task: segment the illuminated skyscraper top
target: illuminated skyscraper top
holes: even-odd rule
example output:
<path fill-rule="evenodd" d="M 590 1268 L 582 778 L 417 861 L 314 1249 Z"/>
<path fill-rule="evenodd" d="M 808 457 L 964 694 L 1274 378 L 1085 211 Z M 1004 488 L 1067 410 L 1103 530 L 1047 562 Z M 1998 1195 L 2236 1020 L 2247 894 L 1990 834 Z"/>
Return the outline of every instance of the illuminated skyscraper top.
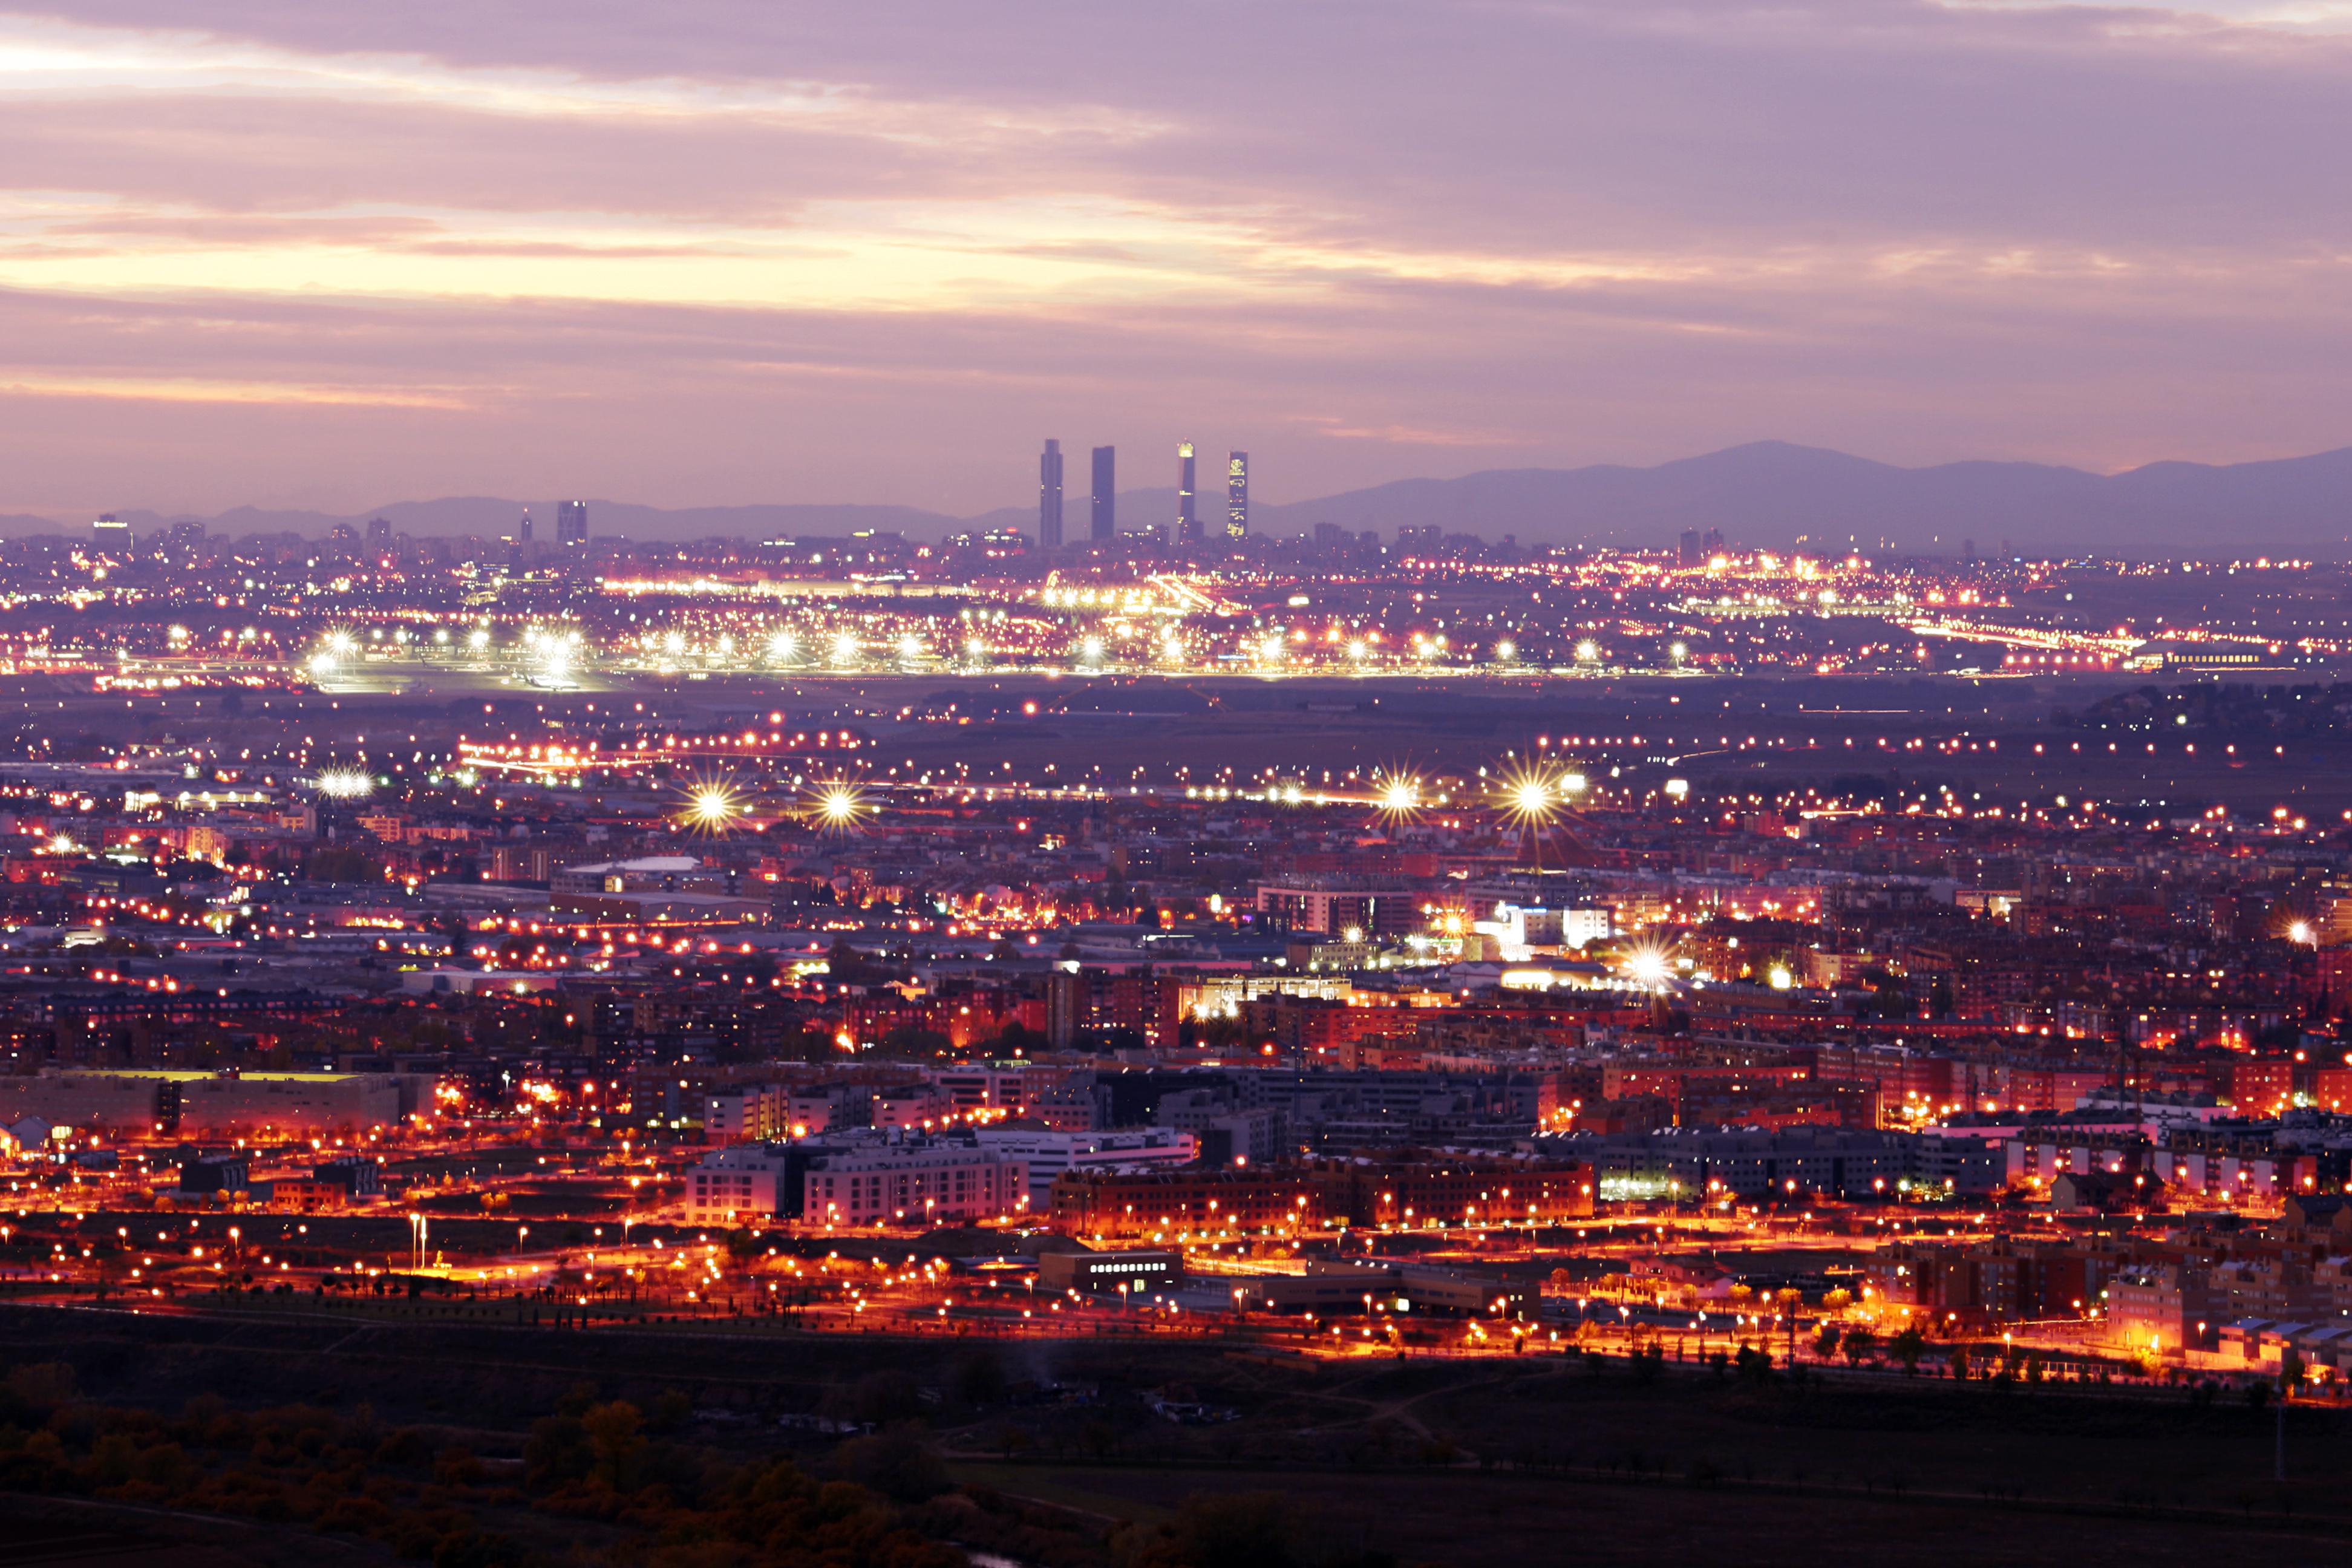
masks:
<path fill-rule="evenodd" d="M 564 500 L 558 503 L 556 521 L 556 539 L 559 545 L 583 545 L 588 540 L 588 510 L 584 500 Z"/>
<path fill-rule="evenodd" d="M 1233 540 L 1246 537 L 1248 529 L 1249 499 L 1248 494 L 1248 453 L 1236 450 L 1229 453 L 1228 472 L 1226 535 Z"/>
<path fill-rule="evenodd" d="M 1058 439 L 1046 439 L 1040 463 L 1039 517 L 1039 544 L 1042 549 L 1050 551 L 1061 548 L 1064 533 L 1063 497 L 1064 482 L 1064 461 Z"/>
<path fill-rule="evenodd" d="M 1092 449 L 1092 469 L 1090 537 L 1095 543 L 1106 543 L 1116 538 L 1116 498 L 1115 446 L 1102 446 Z"/>
<path fill-rule="evenodd" d="M 1180 469 L 1178 492 L 1177 542 L 1181 544 L 1198 542 L 1202 536 L 1196 504 L 1196 471 L 1194 447 L 1192 442 L 1182 442 L 1178 448 Z"/>

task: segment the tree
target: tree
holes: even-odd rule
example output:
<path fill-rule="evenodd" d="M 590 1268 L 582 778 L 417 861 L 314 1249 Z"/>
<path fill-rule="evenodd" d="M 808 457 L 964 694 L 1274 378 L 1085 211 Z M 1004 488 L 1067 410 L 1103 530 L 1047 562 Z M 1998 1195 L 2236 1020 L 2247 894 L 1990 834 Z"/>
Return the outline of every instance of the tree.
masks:
<path fill-rule="evenodd" d="M 1823 1322 L 1820 1326 L 1814 1341 L 1817 1355 L 1825 1361 L 1835 1353 L 1840 1341 L 1840 1331 L 1834 1323 Z"/>
<path fill-rule="evenodd" d="M 1857 1366 L 1875 1347 L 1876 1336 L 1871 1330 L 1858 1326 L 1846 1331 L 1843 1336 L 1843 1352 L 1850 1365 Z"/>
<path fill-rule="evenodd" d="M 2280 1389 L 2283 1394 L 2291 1394 L 2303 1385 L 2307 1376 L 2307 1368 L 2302 1357 L 2294 1346 L 2289 1345 L 2283 1351 L 2279 1378 Z"/>
<path fill-rule="evenodd" d="M 1907 1326 L 1888 1341 L 1888 1352 L 1903 1365 L 1906 1374 L 1916 1375 L 1925 1347 L 1924 1337 L 1916 1326 Z"/>
<path fill-rule="evenodd" d="M 1950 1352 L 1948 1359 L 1951 1374 L 1955 1380 L 1967 1381 L 1970 1373 L 1969 1359 L 1965 1347 L 1955 1346 Z"/>
<path fill-rule="evenodd" d="M 645 1447 L 642 1415 L 635 1405 L 625 1401 L 615 1401 L 592 1407 L 581 1420 L 595 1459 L 594 1475 L 608 1489 L 618 1492 L 631 1490 L 636 1459 Z"/>

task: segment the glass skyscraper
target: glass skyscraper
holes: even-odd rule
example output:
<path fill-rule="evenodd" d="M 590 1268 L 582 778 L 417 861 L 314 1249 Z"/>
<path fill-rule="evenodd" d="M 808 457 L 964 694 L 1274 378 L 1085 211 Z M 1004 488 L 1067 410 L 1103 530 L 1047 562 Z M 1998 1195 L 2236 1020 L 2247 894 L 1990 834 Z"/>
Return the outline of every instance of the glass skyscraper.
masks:
<path fill-rule="evenodd" d="M 1236 450 L 1229 453 L 1228 468 L 1226 535 L 1233 540 L 1246 537 L 1248 528 L 1248 453 Z"/>
<path fill-rule="evenodd" d="M 1196 470 L 1194 447 L 1190 441 L 1179 444 L 1178 452 L 1180 468 L 1178 492 L 1177 542 L 1181 544 L 1198 542 L 1202 536 L 1196 502 Z"/>
<path fill-rule="evenodd" d="M 1092 449 L 1092 470 L 1090 538 L 1097 544 L 1110 542 L 1116 536 L 1116 501 L 1115 446 L 1101 446 Z"/>
<path fill-rule="evenodd" d="M 1040 463 L 1039 524 L 1039 542 L 1042 549 L 1049 551 L 1059 549 L 1063 543 L 1064 525 L 1063 505 L 1064 463 L 1058 439 L 1046 439 Z"/>

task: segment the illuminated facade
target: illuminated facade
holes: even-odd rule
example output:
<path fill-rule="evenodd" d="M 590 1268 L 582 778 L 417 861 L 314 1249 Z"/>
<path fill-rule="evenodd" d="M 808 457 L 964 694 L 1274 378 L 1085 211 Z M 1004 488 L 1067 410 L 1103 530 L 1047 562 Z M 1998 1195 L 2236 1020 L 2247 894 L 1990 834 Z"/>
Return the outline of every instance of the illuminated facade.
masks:
<path fill-rule="evenodd" d="M 1198 542 L 1202 536 L 1197 510 L 1195 451 L 1192 442 L 1183 442 L 1178 447 L 1179 467 L 1177 542 L 1180 546 Z"/>
<path fill-rule="evenodd" d="M 1226 536 L 1232 540 L 1246 537 L 1248 530 L 1249 498 L 1248 453 L 1235 449 L 1228 455 Z"/>

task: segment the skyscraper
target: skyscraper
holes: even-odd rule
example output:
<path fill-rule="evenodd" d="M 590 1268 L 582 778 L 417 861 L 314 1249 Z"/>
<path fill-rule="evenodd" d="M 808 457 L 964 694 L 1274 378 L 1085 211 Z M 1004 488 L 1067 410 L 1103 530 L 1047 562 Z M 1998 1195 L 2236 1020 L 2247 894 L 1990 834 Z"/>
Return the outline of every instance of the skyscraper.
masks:
<path fill-rule="evenodd" d="M 1099 544 L 1110 542 L 1116 536 L 1116 500 L 1115 446 L 1104 446 L 1092 448 L 1092 469 L 1090 536 L 1093 542 Z"/>
<path fill-rule="evenodd" d="M 1180 468 L 1178 492 L 1177 544 L 1197 543 L 1202 537 L 1196 505 L 1196 472 L 1194 445 L 1184 441 L 1178 447 Z"/>
<path fill-rule="evenodd" d="M 519 543 L 527 546 L 532 542 L 534 527 L 532 518 L 527 509 L 520 521 L 517 538 Z"/>
<path fill-rule="evenodd" d="M 1042 550 L 1057 550 L 1062 546 L 1064 534 L 1063 494 L 1064 485 L 1064 461 L 1058 440 L 1050 438 L 1045 441 L 1040 463 L 1039 518 L 1039 543 Z"/>
<path fill-rule="evenodd" d="M 1248 453 L 1236 450 L 1229 452 L 1228 469 L 1226 536 L 1237 540 L 1246 536 L 1248 530 Z"/>
<path fill-rule="evenodd" d="M 588 514 L 586 503 L 582 500 L 565 500 L 558 502 L 556 540 L 559 545 L 583 545 L 588 538 Z"/>

